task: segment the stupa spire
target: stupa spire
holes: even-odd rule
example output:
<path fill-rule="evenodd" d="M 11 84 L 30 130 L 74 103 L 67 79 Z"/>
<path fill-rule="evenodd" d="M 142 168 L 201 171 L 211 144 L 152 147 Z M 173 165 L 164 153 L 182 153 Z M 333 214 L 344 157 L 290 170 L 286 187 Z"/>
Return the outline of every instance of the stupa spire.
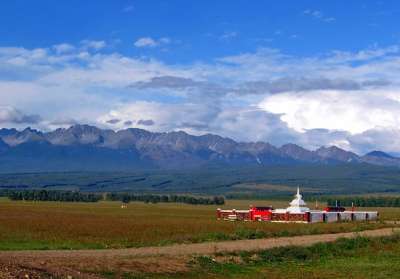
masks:
<path fill-rule="evenodd" d="M 301 194 L 300 193 L 300 189 L 298 185 L 297 190 L 297 192 L 294 199 L 291 201 L 290 205 L 291 206 L 287 208 L 287 211 L 296 213 L 299 212 L 304 212 L 309 211 L 309 209 L 306 205 L 305 201 L 303 199 Z"/>

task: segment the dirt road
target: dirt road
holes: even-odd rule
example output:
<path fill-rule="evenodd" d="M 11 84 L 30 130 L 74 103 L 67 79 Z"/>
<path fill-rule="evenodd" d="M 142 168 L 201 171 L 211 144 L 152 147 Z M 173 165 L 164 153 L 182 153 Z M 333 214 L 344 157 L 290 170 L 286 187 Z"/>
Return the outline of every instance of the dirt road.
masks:
<path fill-rule="evenodd" d="M 128 270 L 142 267 L 141 263 L 146 262 L 153 261 L 151 265 L 156 269 L 163 268 L 169 268 L 175 270 L 184 270 L 185 266 L 182 261 L 172 260 L 194 255 L 198 254 L 201 255 L 214 254 L 218 252 L 227 252 L 261 250 L 293 245 L 300 246 L 308 246 L 316 243 L 325 242 L 331 242 L 341 238 L 352 238 L 358 236 L 374 237 L 385 236 L 400 232 L 400 228 L 386 228 L 384 229 L 372 230 L 359 232 L 300 236 L 247 240 L 242 240 L 219 242 L 213 242 L 193 244 L 182 244 L 160 247 L 150 247 L 108 250 L 66 250 L 44 251 L 10 251 L 0 252 L 0 266 L 8 266 L 13 267 L 18 266 L 26 271 L 32 269 L 49 274 L 72 274 L 74 278 L 99 278 L 97 277 L 90 277 L 89 274 L 83 275 L 77 270 L 88 270 L 89 265 L 91 270 L 95 270 L 99 268 L 111 269 L 115 267 Z M 142 266 L 149 266 L 147 263 Z M 0 268 L 0 276 L 2 271 Z"/>
<path fill-rule="evenodd" d="M 384 228 L 386 229 L 371 230 L 359 232 L 328 234 L 312 235 L 288 237 L 271 238 L 263 239 L 241 240 L 217 242 L 211 242 L 192 244 L 180 244 L 168 246 L 119 249 L 95 250 L 67 250 L 23 251 L 11 251 L 0 252 L 0 259 L 5 257 L 10 258 L 27 258 L 31 257 L 44 259 L 49 258 L 87 258 L 139 256 L 168 255 L 177 256 L 181 255 L 206 254 L 213 254 L 217 252 L 225 252 L 244 251 L 259 250 L 292 245 L 302 246 L 311 245 L 320 242 L 329 242 L 337 240 L 339 238 L 349 238 L 359 236 L 373 237 L 391 235 L 395 231 L 400 233 L 400 228 Z"/>

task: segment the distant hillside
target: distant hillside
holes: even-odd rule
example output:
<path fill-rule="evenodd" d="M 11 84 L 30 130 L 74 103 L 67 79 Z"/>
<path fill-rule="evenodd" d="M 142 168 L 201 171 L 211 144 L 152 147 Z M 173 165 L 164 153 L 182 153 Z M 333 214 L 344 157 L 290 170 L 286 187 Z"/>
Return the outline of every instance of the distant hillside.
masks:
<path fill-rule="evenodd" d="M 294 144 L 286 144 L 279 148 L 265 142 L 237 142 L 231 139 L 211 134 L 200 136 L 193 136 L 183 132 L 155 133 L 139 129 L 129 129 L 118 131 L 100 129 L 96 127 L 87 125 L 76 125 L 66 129 L 59 129 L 46 133 L 28 128 L 22 131 L 14 129 L 0 129 L 0 172 L 87 171 L 128 171 L 150 169 L 189 169 L 202 167 L 235 166 L 271 166 L 359 164 L 364 163 L 383 166 L 400 166 L 400 159 L 386 154 L 380 151 L 375 151 L 362 156 L 339 148 L 335 146 L 321 148 L 311 151 Z"/>
<path fill-rule="evenodd" d="M 63 189 L 96 192 L 124 191 L 140 193 L 158 193 L 223 194 L 229 194 L 238 196 L 269 197 L 278 195 L 288 197 L 292 196 L 296 187 L 300 185 L 307 198 L 312 194 L 334 195 L 347 194 L 390 193 L 400 193 L 400 173 L 398 168 L 376 166 L 365 164 L 350 164 L 330 165 L 325 165 L 260 166 L 184 169 L 180 170 L 163 170 L 120 172 L 68 172 L 0 174 L 0 190 L 10 189 L 17 190 L 30 189 L 34 188 L 52 190 Z"/>

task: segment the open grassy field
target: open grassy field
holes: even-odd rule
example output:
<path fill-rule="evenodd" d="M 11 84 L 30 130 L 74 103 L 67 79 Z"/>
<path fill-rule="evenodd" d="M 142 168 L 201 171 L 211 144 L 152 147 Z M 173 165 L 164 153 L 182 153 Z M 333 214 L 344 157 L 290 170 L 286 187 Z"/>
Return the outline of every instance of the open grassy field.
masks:
<path fill-rule="evenodd" d="M 193 259 L 189 262 L 187 270 L 175 273 L 164 273 L 164 274 L 144 272 L 126 273 L 117 278 L 209 278 L 217 279 L 221 278 L 235 278 L 248 279 L 253 278 L 284 279 L 310 278 L 341 279 L 386 279 L 399 278 L 400 266 L 400 235 L 395 235 L 390 237 L 374 238 L 367 238 L 361 237 L 353 239 L 341 239 L 332 243 L 321 243 L 308 247 L 287 247 L 261 251 L 230 254 L 222 254 L 211 256 L 204 256 Z M 101 274 L 107 278 L 116 278 L 116 272 L 104 272 Z"/>
<path fill-rule="evenodd" d="M 300 224 L 284 224 L 257 222 L 236 222 L 218 221 L 215 217 L 216 206 L 200 206 L 180 204 L 156 204 L 130 203 L 126 209 L 121 209 L 119 202 L 79 203 L 35 202 L 14 202 L 4 199 L 0 199 L 0 250 L 53 249 L 115 248 L 163 245 L 174 243 L 186 243 L 269 237 L 356 231 L 384 227 L 389 225 L 381 223 Z M 270 201 L 229 200 L 224 208 L 248 208 L 249 204 L 270 205 L 277 207 L 286 207 L 288 202 Z M 395 220 L 400 219 L 400 208 L 381 208 L 380 210 L 382 220 Z"/>

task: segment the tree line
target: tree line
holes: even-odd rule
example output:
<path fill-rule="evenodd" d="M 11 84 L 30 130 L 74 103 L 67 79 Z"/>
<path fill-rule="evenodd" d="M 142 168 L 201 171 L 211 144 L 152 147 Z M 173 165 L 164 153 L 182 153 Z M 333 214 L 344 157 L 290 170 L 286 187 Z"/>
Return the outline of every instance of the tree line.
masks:
<path fill-rule="evenodd" d="M 90 193 L 86 193 L 75 191 L 69 191 L 47 190 L 26 190 L 22 191 L 7 191 L 5 195 L 11 200 L 40 201 L 51 201 L 74 202 L 97 202 L 102 199 L 102 195 L 98 194 Z"/>
<path fill-rule="evenodd" d="M 104 194 L 94 193 L 88 193 L 76 191 L 48 190 L 21 190 L 17 191 L 13 190 L 7 190 L 5 191 L 0 191 L 0 196 L 4 196 L 15 201 L 19 200 L 32 201 L 49 201 L 72 202 L 97 202 L 101 200 L 118 201 L 128 203 L 134 201 L 149 203 L 157 203 L 161 202 L 170 203 L 179 203 L 205 205 L 221 205 L 225 204 L 225 200 L 223 196 L 207 197 L 197 197 L 186 195 L 167 195 L 145 194 L 117 193 L 108 193 Z"/>
<path fill-rule="evenodd" d="M 211 198 L 201 197 L 197 197 L 186 195 L 165 195 L 143 194 L 117 193 L 112 193 L 107 195 L 107 199 L 113 201 L 121 201 L 127 203 L 137 201 L 148 203 L 157 203 L 161 202 L 166 203 L 183 203 L 188 204 L 209 205 L 221 205 L 225 204 L 225 199 L 221 196 L 215 196 Z"/>
<path fill-rule="evenodd" d="M 350 206 L 354 205 L 356 207 L 400 207 L 400 197 L 341 197 L 336 198 L 330 197 L 332 198 L 327 198 L 327 204 L 330 206 L 335 206 L 337 201 L 337 206 Z"/>

